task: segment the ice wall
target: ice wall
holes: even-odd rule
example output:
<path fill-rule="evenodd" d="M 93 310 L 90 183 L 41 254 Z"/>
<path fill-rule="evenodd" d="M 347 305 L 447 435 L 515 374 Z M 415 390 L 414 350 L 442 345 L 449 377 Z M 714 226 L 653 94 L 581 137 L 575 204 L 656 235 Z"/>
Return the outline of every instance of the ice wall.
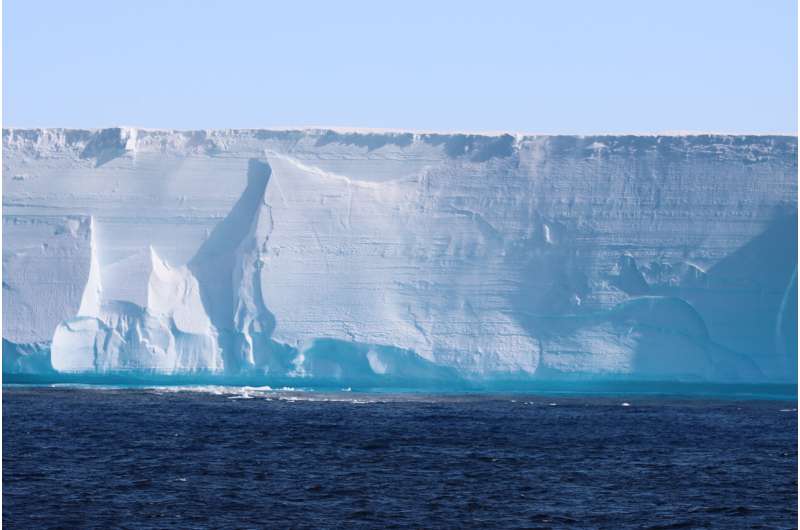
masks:
<path fill-rule="evenodd" d="M 95 131 L 55 130 L 4 130 L 4 372 L 24 371 L 261 374 L 272 377 L 420 381 L 581 378 L 735 381 L 786 381 L 796 375 L 797 139 L 790 136 L 536 136 L 245 130 L 184 132 L 108 129 Z"/>

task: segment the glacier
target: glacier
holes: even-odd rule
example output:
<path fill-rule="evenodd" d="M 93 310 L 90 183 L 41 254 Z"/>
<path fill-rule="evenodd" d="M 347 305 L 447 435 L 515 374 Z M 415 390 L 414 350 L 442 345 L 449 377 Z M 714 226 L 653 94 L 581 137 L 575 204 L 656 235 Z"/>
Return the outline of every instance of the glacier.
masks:
<path fill-rule="evenodd" d="M 3 131 L 3 374 L 136 374 L 144 378 L 249 377 L 267 381 L 331 381 L 341 384 L 445 385 L 457 381 L 623 380 L 642 381 L 796 382 L 797 367 L 797 138 L 792 136 L 697 134 L 580 136 L 398 132 L 323 129 L 171 131 L 119 127 L 99 130 L 7 129 Z"/>

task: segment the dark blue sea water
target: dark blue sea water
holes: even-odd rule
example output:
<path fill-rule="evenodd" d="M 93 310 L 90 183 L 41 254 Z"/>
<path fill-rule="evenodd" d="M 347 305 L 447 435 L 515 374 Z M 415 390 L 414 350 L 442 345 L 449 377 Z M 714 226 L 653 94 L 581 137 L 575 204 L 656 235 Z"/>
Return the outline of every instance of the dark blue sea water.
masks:
<path fill-rule="evenodd" d="M 603 397 L 503 395 L 448 395 L 281 392 L 247 389 L 99 389 L 28 387 L 3 388 L 3 523 L 7 528 L 763 528 L 795 528 L 797 516 L 797 401 L 650 397 Z"/>

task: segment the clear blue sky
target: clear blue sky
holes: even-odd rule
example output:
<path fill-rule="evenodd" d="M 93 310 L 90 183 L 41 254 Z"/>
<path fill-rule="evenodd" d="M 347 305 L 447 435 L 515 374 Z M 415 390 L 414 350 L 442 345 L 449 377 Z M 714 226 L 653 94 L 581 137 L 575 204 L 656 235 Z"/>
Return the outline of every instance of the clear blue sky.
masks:
<path fill-rule="evenodd" d="M 571 133 L 700 130 L 739 132 L 795 132 L 797 128 L 797 8 L 795 0 L 562 0 L 404 1 L 114 0 L 5 0 L 3 11 L 3 106 L 5 127 L 94 127 L 125 125 L 159 128 L 263 127 L 289 125 L 328 125 L 449 130 L 500 130 Z"/>

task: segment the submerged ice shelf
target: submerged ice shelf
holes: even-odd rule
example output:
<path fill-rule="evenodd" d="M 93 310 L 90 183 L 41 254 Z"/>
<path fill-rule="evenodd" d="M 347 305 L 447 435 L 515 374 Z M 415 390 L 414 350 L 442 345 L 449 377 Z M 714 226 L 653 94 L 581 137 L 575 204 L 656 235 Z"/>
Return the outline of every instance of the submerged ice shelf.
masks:
<path fill-rule="evenodd" d="M 100 130 L 4 130 L 3 367 L 4 373 L 128 373 L 183 377 L 190 375 L 354 382 L 448 383 L 455 381 L 598 379 L 763 382 L 795 381 L 797 354 L 797 139 L 779 136 L 536 136 L 342 132 L 311 130 L 152 131 L 120 128 Z"/>

